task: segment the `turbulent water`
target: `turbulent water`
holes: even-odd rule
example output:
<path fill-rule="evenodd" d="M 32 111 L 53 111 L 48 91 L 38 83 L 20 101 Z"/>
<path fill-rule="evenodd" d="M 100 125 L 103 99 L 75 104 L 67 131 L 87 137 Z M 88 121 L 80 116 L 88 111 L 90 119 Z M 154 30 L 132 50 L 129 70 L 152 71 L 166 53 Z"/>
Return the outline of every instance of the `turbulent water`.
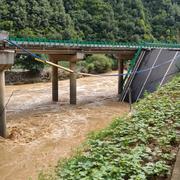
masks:
<path fill-rule="evenodd" d="M 105 78 L 90 77 L 86 78 L 78 79 L 77 86 L 78 105 L 75 106 L 69 105 L 69 81 L 67 80 L 59 82 L 59 103 L 52 103 L 51 98 L 51 83 L 43 83 L 14 86 L 6 86 L 6 102 L 12 94 L 12 96 L 7 108 L 7 123 L 9 134 L 9 139 L 5 140 L 1 138 L 0 141 L 0 180 L 27 180 L 31 177 L 36 180 L 38 173 L 42 170 L 50 169 L 54 167 L 59 159 L 69 157 L 78 146 L 82 144 L 89 132 L 101 129 L 107 126 L 111 122 L 113 118 L 120 116 L 129 111 L 128 105 L 117 101 L 117 77 L 103 77 Z"/>

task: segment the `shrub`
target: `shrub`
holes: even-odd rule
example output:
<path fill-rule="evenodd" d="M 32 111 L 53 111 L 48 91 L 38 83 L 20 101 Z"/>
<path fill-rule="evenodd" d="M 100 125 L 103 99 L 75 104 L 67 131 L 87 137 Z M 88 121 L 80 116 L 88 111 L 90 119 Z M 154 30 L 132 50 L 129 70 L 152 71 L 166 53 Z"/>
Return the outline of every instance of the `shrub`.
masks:
<path fill-rule="evenodd" d="M 15 65 L 23 69 L 25 69 L 35 73 L 38 73 L 42 71 L 45 65 L 46 64 L 40 63 L 42 62 L 35 61 L 33 57 L 24 55 L 20 55 L 16 57 L 16 60 Z"/>
<path fill-rule="evenodd" d="M 113 63 L 112 59 L 111 59 L 104 55 L 93 55 L 88 57 L 87 57 L 85 61 L 85 63 L 81 63 L 80 65 L 82 66 L 82 71 L 85 71 L 91 73 L 104 73 L 110 71 L 112 68 Z"/>

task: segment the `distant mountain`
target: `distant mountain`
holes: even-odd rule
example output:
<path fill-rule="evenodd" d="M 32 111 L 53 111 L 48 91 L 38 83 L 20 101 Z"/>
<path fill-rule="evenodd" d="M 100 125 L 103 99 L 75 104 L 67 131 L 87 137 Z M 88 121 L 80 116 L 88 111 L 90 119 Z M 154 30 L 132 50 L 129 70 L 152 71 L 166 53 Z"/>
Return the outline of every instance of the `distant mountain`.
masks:
<path fill-rule="evenodd" d="M 180 42 L 180 0 L 102 0 L 36 0 L 0 0 L 0 30 L 10 31 L 12 36 L 25 37 L 42 37 L 62 39 L 73 39 L 111 41 L 171 41 Z"/>

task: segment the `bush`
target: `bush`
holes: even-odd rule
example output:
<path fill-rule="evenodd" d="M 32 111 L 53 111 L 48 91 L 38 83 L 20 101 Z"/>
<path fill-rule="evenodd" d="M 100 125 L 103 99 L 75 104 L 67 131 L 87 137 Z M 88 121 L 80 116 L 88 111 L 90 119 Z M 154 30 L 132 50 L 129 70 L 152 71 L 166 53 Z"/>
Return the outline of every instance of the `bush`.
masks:
<path fill-rule="evenodd" d="M 95 73 L 104 73 L 110 71 L 112 68 L 113 63 L 112 59 L 111 59 L 104 55 L 94 55 L 87 57 L 85 61 L 85 62 L 79 64 L 83 67 L 80 69 L 84 72 Z"/>

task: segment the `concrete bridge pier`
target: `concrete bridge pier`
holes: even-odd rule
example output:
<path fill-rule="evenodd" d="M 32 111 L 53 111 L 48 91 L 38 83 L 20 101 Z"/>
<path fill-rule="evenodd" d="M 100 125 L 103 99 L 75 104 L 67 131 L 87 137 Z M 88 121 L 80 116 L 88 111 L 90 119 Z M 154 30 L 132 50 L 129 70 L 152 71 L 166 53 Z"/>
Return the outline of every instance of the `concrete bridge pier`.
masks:
<path fill-rule="evenodd" d="M 118 79 L 118 95 L 122 95 L 121 94 L 123 91 L 124 77 L 122 75 L 124 72 L 124 61 L 122 59 L 118 59 L 118 76 L 119 74 Z"/>
<path fill-rule="evenodd" d="M 54 102 L 58 102 L 58 97 L 59 99 L 58 94 L 58 68 L 54 66 L 52 66 L 52 72 L 51 76 L 52 84 L 52 101 Z M 54 63 L 57 64 L 58 64 L 58 60 L 52 55 L 49 55 L 49 60 Z"/>
<path fill-rule="evenodd" d="M 116 57 L 118 65 L 118 76 L 119 74 L 118 79 L 118 96 L 120 96 L 123 91 L 124 78 L 125 77 L 121 75 L 124 73 L 124 60 L 125 60 L 123 55 L 121 54 L 117 54 Z"/>
<path fill-rule="evenodd" d="M 4 70 L 1 70 L 0 73 L 0 136 L 4 137 L 5 139 L 6 137 L 6 116 L 5 101 L 5 81 Z"/>
<path fill-rule="evenodd" d="M 70 65 L 70 69 L 74 71 L 75 72 L 70 73 L 70 104 L 74 104 L 74 106 L 77 102 L 77 97 L 76 88 L 77 90 L 76 83 L 76 77 L 77 79 L 76 70 L 76 64 L 78 60 L 82 60 L 84 57 L 84 53 L 78 53 L 74 54 L 53 54 L 49 55 L 49 57 L 50 61 L 55 63 L 58 64 L 58 61 L 69 61 Z M 52 100 L 55 102 L 59 101 L 58 100 L 58 68 L 56 67 L 52 67 Z"/>
<path fill-rule="evenodd" d="M 76 78 L 77 80 L 76 69 L 76 62 L 70 62 L 70 69 L 74 71 L 73 73 L 70 73 L 70 104 L 75 105 L 77 104 L 77 83 Z"/>
<path fill-rule="evenodd" d="M 124 74 L 124 62 L 128 60 L 131 60 L 133 57 L 135 53 L 135 51 L 122 51 L 120 52 L 115 55 L 118 62 L 118 75 L 119 73 L 118 80 L 118 96 L 120 97 L 123 91 L 124 80 L 124 76 L 121 74 Z"/>
<path fill-rule="evenodd" d="M 52 101 L 54 102 L 58 102 L 59 97 L 58 96 L 58 90 L 59 92 L 58 87 L 58 68 L 54 66 L 52 66 Z M 57 60 L 56 62 L 53 63 L 58 64 Z"/>
<path fill-rule="evenodd" d="M 6 138 L 7 134 L 6 129 L 6 115 L 5 98 L 5 77 L 4 73 L 6 69 L 10 68 L 14 62 L 14 56 L 15 52 L 14 51 L 6 50 L 0 50 L 0 136 Z"/>

